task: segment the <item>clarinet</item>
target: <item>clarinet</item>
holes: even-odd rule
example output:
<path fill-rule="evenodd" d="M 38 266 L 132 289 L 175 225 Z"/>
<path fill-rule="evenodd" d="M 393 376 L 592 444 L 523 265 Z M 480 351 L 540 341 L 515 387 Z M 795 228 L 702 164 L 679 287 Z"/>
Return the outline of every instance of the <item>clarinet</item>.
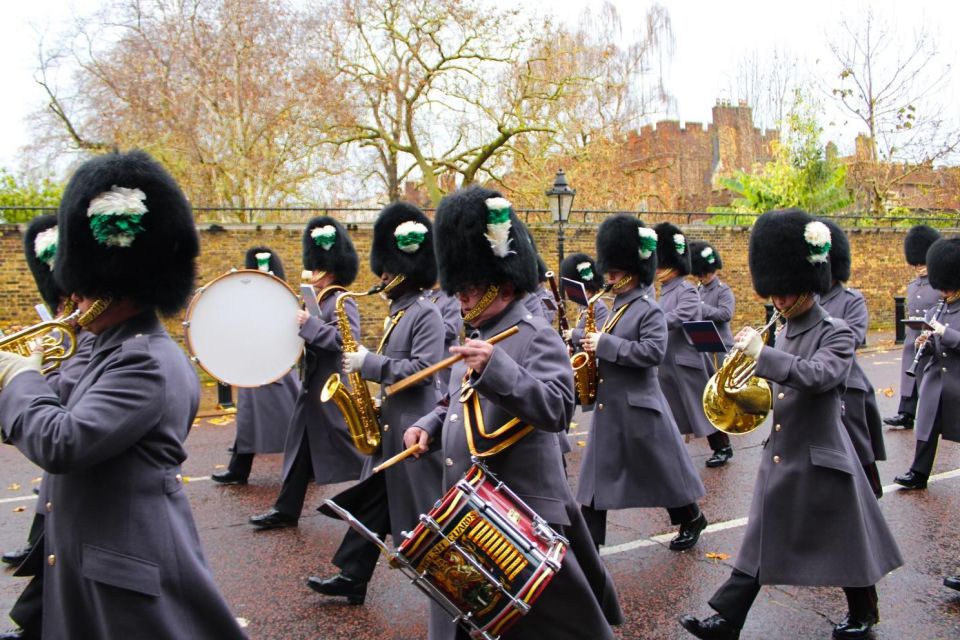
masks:
<path fill-rule="evenodd" d="M 554 299 L 557 306 L 558 324 L 558 330 L 561 335 L 570 328 L 565 311 L 565 307 L 559 291 L 556 275 L 552 271 L 548 271 L 545 275 L 549 282 Z"/>
<path fill-rule="evenodd" d="M 905 373 L 912 378 L 916 377 L 918 367 L 926 349 L 927 344 L 931 341 L 930 332 L 925 330 L 922 334 L 927 334 L 927 340 L 917 348 L 913 361 Z M 935 321 L 939 321 L 947 306 L 947 302 L 945 298 L 941 298 L 939 301 L 932 318 Z"/>

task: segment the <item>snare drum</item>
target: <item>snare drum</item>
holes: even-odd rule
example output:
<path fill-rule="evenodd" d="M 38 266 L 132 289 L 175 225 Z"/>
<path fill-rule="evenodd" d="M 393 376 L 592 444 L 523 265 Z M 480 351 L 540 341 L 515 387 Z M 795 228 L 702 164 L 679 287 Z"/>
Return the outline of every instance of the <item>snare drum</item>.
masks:
<path fill-rule="evenodd" d="M 420 517 L 421 522 L 400 546 L 392 563 L 405 565 L 417 576 L 413 581 L 471 629 L 471 638 L 496 639 L 528 611 L 559 569 L 569 544 L 479 462 L 438 502 L 430 513 Z"/>
<path fill-rule="evenodd" d="M 187 346 L 193 360 L 206 372 L 221 382 L 242 387 L 256 387 L 274 382 L 287 373 L 297 362 L 304 349 L 304 341 L 300 337 L 296 315 L 300 307 L 297 296 L 286 282 L 266 272 L 245 269 L 230 271 L 197 290 L 188 308 L 184 323 Z"/>

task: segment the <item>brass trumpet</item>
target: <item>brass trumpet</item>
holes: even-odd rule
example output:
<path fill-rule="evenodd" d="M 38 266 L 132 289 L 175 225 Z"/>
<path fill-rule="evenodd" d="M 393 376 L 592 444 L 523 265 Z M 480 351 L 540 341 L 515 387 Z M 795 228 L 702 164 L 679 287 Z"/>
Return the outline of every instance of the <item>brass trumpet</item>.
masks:
<path fill-rule="evenodd" d="M 18 354 L 25 357 L 31 356 L 33 352 L 39 350 L 42 355 L 43 366 L 41 373 L 46 374 L 54 370 L 65 360 L 74 354 L 76 346 L 76 333 L 71 323 L 80 318 L 80 311 L 76 310 L 68 316 L 42 322 L 7 336 L 0 337 L 0 350 Z"/>

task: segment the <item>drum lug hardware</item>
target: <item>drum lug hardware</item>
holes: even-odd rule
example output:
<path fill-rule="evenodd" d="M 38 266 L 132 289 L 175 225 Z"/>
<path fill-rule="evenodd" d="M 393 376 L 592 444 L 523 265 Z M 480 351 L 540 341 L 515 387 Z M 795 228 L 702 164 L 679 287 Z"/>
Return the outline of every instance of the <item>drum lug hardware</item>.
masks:
<path fill-rule="evenodd" d="M 199 363 L 199 359 L 195 356 L 191 356 L 190 360 L 194 363 Z"/>
<path fill-rule="evenodd" d="M 182 324 L 183 327 L 188 328 L 190 327 L 190 322 L 188 321 L 183 321 Z"/>

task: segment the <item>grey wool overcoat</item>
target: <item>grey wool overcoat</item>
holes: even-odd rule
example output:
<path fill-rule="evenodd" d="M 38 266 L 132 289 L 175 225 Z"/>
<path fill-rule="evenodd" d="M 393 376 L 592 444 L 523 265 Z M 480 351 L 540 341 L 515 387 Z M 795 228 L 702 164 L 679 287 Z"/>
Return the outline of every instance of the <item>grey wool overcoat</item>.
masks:
<path fill-rule="evenodd" d="M 180 465 L 187 456 L 183 445 L 199 404 L 199 382 L 191 363 L 151 311 L 104 331 L 96 339 L 90 360 L 64 406 L 40 374 L 28 371 L 14 378 L 0 395 L 0 420 L 6 435 L 27 457 L 47 471 L 49 510 L 46 517 L 43 604 L 43 636 L 48 638 L 109 639 L 144 637 L 169 639 L 245 637 L 217 587 L 206 564 L 183 484 Z"/>
<path fill-rule="evenodd" d="M 700 300 L 701 319 L 713 321 L 716 326 L 725 347 L 729 351 L 733 344 L 733 337 L 730 325 L 735 309 L 735 298 L 731 288 L 717 277 L 710 282 L 697 288 Z M 703 354 L 707 375 L 712 375 L 716 370 L 713 352 Z M 721 363 L 724 357 L 724 353 L 716 353 L 716 362 Z"/>
<path fill-rule="evenodd" d="M 926 346 L 921 366 L 925 369 L 921 383 L 915 428 L 917 441 L 927 441 L 931 436 L 932 430 L 939 408 L 942 433 L 942 437 L 947 440 L 960 442 L 960 302 L 954 302 L 946 307 L 939 321 L 946 326 L 943 336 L 933 335 L 933 344 Z M 927 314 L 928 318 L 933 317 L 933 308 Z"/>
<path fill-rule="evenodd" d="M 682 327 L 683 322 L 701 320 L 700 303 L 696 288 L 684 278 L 677 277 L 662 286 L 658 303 L 664 314 L 668 335 L 666 353 L 658 369 L 660 385 L 681 434 L 692 434 L 697 437 L 707 436 L 717 431 L 706 417 L 702 405 L 702 394 L 709 378 L 703 356 L 692 345 Z"/>
<path fill-rule="evenodd" d="M 904 562 L 840 418 L 840 400 L 857 342 L 854 333 L 843 321 L 832 318 L 817 304 L 799 317 L 789 319 L 776 338 L 776 348 L 763 347 L 757 362 L 756 375 L 774 383 L 773 425 L 761 457 L 745 534 L 735 567 L 764 584 L 855 587 L 871 586 Z"/>
<path fill-rule="evenodd" d="M 443 320 L 437 307 L 420 292 L 409 292 L 391 303 L 386 333 L 380 353 L 368 352 L 360 371 L 363 379 L 381 383 L 381 400 L 380 421 L 382 437 L 379 449 L 366 460 L 362 477 L 369 477 L 374 466 L 404 450 L 403 435 L 405 429 L 436 406 L 438 395 L 434 380 L 430 377 L 389 397 L 383 396 L 386 386 L 416 373 L 441 360 L 443 356 L 443 344 L 438 338 L 443 334 Z M 442 492 L 442 455 L 438 449 L 416 459 L 410 458 L 384 470 L 394 545 L 400 545 L 403 531 L 410 531 L 418 522 L 419 515 L 429 511 Z"/>
<path fill-rule="evenodd" d="M 862 465 L 867 465 L 876 461 L 886 459 L 882 422 L 873 386 L 854 355 L 842 398 L 842 420 Z M 869 323 L 869 316 L 864 297 L 859 291 L 835 284 L 829 292 L 820 297 L 820 304 L 830 316 L 843 320 L 854 332 L 857 346 L 864 343 Z"/>
<path fill-rule="evenodd" d="M 664 356 L 667 341 L 664 314 L 653 300 L 648 289 L 636 288 L 615 297 L 611 313 L 615 316 L 620 309 L 627 308 L 612 329 L 601 336 L 596 351 L 598 363 L 598 394 L 587 446 L 581 466 L 577 497 L 579 503 L 601 510 L 641 507 L 681 507 L 697 501 L 705 494 L 704 487 L 685 447 L 659 383 L 656 368 Z"/>
<path fill-rule="evenodd" d="M 287 434 L 289 429 L 296 402 L 301 390 L 300 382 L 295 372 L 290 371 L 275 382 L 257 387 L 249 388 L 239 388 L 237 392 L 237 403 L 236 422 L 237 428 L 235 450 L 239 454 L 256 453 L 274 453 L 283 452 Z"/>
<path fill-rule="evenodd" d="M 320 317 L 310 316 L 300 329 L 299 333 L 306 343 L 302 376 L 302 386 L 289 427 L 284 448 L 283 479 L 288 475 L 305 436 L 308 442 L 316 484 L 331 484 L 355 480 L 360 477 L 365 457 L 354 446 L 341 412 L 333 401 L 321 403 L 321 391 L 330 374 L 337 373 L 344 377 L 342 370 L 342 340 L 338 329 L 335 305 L 339 293 L 327 294 L 320 303 Z M 355 300 L 347 299 L 344 305 L 354 339 L 360 341 L 360 319 Z"/>
<path fill-rule="evenodd" d="M 489 429 L 497 428 L 516 418 L 534 428 L 512 445 L 483 459 L 491 471 L 550 525 L 569 539 L 570 545 L 561 568 L 528 613 L 504 636 L 504 640 L 590 640 L 614 638 L 610 625 L 623 621 L 612 580 L 601 562 L 566 479 L 556 434 L 566 429 L 575 408 L 571 369 L 565 345 L 553 327 L 527 311 L 522 302 L 515 302 L 479 330 L 478 337 L 485 340 L 510 327 L 519 326 L 519 333 L 497 344 L 481 376 L 472 375 L 467 382 L 479 396 L 483 420 Z M 415 423 L 441 442 L 444 459 L 444 491 L 458 481 L 471 466 L 471 455 L 464 426 L 464 406 L 458 399 L 467 368 L 462 361 L 453 366 L 448 396 L 439 402 L 435 410 Z M 453 640 L 457 631 L 439 605 L 432 604 L 430 640 Z"/>
<path fill-rule="evenodd" d="M 925 317 L 928 311 L 935 308 L 941 294 L 930 285 L 927 276 L 920 276 L 908 283 L 905 302 L 907 316 L 915 318 Z M 906 327 L 902 352 L 900 386 L 900 396 L 908 397 L 913 394 L 916 385 L 920 384 L 922 377 L 922 369 L 918 368 L 916 378 L 907 375 L 906 373 L 915 358 L 915 340 L 921 333 L 917 330 Z"/>

